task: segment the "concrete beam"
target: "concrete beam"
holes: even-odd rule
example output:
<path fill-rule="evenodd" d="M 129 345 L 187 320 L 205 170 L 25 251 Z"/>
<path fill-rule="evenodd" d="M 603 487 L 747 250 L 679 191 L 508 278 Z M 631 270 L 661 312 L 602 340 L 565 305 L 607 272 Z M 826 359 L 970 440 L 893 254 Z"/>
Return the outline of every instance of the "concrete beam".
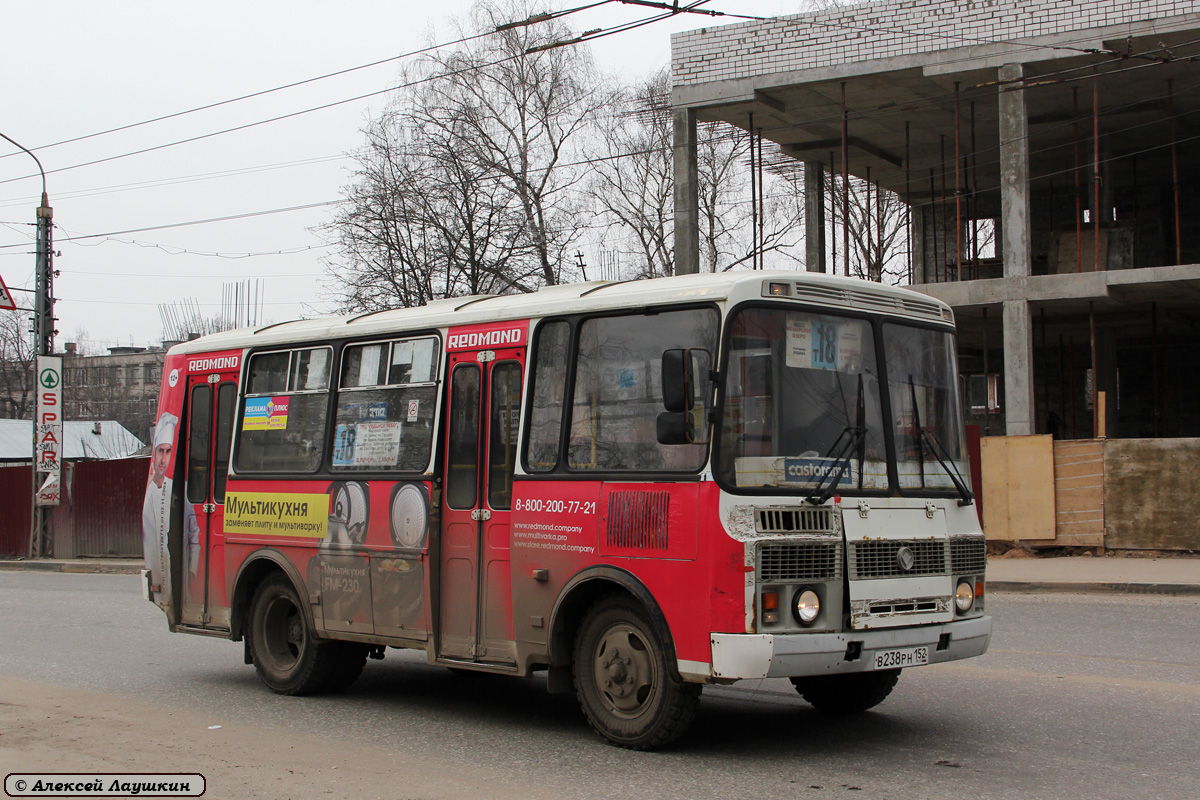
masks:
<path fill-rule="evenodd" d="M 1091 301 L 1106 305 L 1114 303 L 1146 302 L 1159 297 L 1177 297 L 1181 294 L 1200 290 L 1200 265 L 1190 264 L 1100 272 L 1070 273 L 1036 276 L 1025 276 L 943 283 L 914 284 L 911 288 L 939 299 L 955 308 L 992 306 L 1012 300 L 1024 300 L 1040 304 L 1084 303 Z M 915 279 L 920 280 L 920 272 Z"/>
<path fill-rule="evenodd" d="M 847 137 L 847 145 L 885 161 L 898 168 L 904 165 L 902 157 L 891 153 L 877 146 L 858 137 Z M 826 139 L 803 143 L 784 144 L 781 149 L 793 155 L 801 155 L 805 153 L 826 151 L 839 149 L 841 145 L 840 138 Z"/>
<path fill-rule="evenodd" d="M 673 114 L 674 229 L 674 274 L 696 274 L 699 270 L 698 158 L 697 153 L 697 129 L 696 114 L 693 109 L 676 109 Z"/>
<path fill-rule="evenodd" d="M 756 101 L 780 113 L 786 113 L 787 109 L 783 102 L 761 91 L 756 90 L 754 94 Z"/>

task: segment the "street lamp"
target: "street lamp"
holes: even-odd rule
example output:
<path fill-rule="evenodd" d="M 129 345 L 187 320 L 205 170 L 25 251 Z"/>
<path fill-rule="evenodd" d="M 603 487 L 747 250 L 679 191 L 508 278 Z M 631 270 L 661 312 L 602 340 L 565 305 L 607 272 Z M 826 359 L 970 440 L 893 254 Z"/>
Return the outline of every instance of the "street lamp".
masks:
<path fill-rule="evenodd" d="M 42 390 L 43 357 L 52 357 L 54 342 L 52 239 L 53 209 L 49 206 L 44 168 L 34 153 L 1 132 L 0 137 L 12 144 L 33 158 L 39 169 L 42 180 L 41 203 L 37 210 L 36 261 L 34 311 L 35 352 L 38 357 L 35 366 L 34 384 L 37 392 L 36 417 L 33 423 L 33 445 L 31 463 L 33 475 L 33 523 L 29 546 L 29 557 L 43 556 L 49 532 L 44 506 L 39 503 L 39 467 L 44 465 L 55 486 L 61 486 L 62 397 L 61 386 L 61 364 L 54 368 L 55 378 L 56 407 L 48 413 L 43 412 L 44 394 Z M 49 440 L 55 451 L 55 456 L 48 461 L 39 459 L 39 445 Z M 50 431 L 44 430 L 47 423 L 53 427 Z"/>

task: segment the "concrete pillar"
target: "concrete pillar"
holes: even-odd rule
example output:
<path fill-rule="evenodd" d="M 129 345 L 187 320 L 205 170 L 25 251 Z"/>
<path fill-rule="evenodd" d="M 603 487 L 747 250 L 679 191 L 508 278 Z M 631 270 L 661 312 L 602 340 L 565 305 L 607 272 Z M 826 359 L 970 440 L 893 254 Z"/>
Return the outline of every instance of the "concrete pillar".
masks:
<path fill-rule="evenodd" d="M 926 247 L 926 220 L 925 207 L 921 205 L 910 205 L 911 214 L 913 261 L 913 270 L 912 283 L 916 285 L 923 284 L 928 282 L 926 266 L 927 262 Z"/>
<path fill-rule="evenodd" d="M 1036 433 L 1036 409 L 1033 378 L 1033 336 L 1032 313 L 1028 302 L 1024 300 L 1008 300 L 1003 303 L 1004 394 L 1005 398 L 1006 435 L 1031 435 Z"/>
<path fill-rule="evenodd" d="M 804 203 L 806 240 L 806 269 L 811 272 L 826 272 L 825 241 L 825 190 L 824 167 L 820 162 L 804 162 L 805 184 L 805 199 Z"/>
<path fill-rule="evenodd" d="M 1002 248 L 1005 278 L 1031 276 L 1031 218 L 1030 214 L 1028 121 L 1024 89 L 1002 84 L 999 95 L 999 110 Z M 1007 435 L 1030 435 L 1037 432 L 1033 366 L 1033 330 L 1031 309 L 1025 300 L 1009 300 L 1003 304 L 1003 330 L 1006 431 Z M 998 69 L 1001 82 L 1020 80 L 1024 74 L 1020 64 L 1007 64 Z"/>
<path fill-rule="evenodd" d="M 673 114 L 674 229 L 674 264 L 675 274 L 696 274 L 699 270 L 699 223 L 698 200 L 697 133 L 696 115 L 693 109 L 676 109 Z"/>
<path fill-rule="evenodd" d="M 1002 83 L 999 95 L 999 111 L 1002 247 L 1005 277 L 1026 276 L 1031 275 L 1031 252 L 1028 125 L 1024 89 L 1016 89 Z M 1000 81 L 1020 80 L 1024 73 L 1020 64 L 1006 64 L 999 69 Z"/>

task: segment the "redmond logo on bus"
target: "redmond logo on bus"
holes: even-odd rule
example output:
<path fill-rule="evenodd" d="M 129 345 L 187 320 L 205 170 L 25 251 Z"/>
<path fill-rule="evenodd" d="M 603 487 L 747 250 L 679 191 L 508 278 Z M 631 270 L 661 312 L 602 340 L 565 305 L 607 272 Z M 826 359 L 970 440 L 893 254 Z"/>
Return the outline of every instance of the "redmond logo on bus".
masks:
<path fill-rule="evenodd" d="M 448 350 L 465 350 L 506 345 L 523 345 L 525 330 L 520 327 L 467 332 L 452 334 L 448 336 L 447 344 Z"/>
<path fill-rule="evenodd" d="M 219 357 L 194 359 L 188 361 L 188 372 L 201 372 L 225 370 L 232 370 L 238 367 L 240 360 L 240 355 L 232 355 Z"/>

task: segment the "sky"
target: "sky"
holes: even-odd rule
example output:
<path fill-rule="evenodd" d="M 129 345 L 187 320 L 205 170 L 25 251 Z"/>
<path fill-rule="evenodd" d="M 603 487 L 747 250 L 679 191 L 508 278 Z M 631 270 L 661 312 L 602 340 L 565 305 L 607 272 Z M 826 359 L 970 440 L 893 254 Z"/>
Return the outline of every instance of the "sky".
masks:
<path fill-rule="evenodd" d="M 97 354 L 114 345 L 158 345 L 163 331 L 160 304 L 194 303 L 205 317 L 217 314 L 230 285 L 250 281 L 261 290 L 260 324 L 330 313 L 323 260 L 333 254 L 317 229 L 331 218 L 340 189 L 349 181 L 350 153 L 362 144 L 361 130 L 388 102 L 389 93 L 169 147 L 164 145 L 388 89 L 397 82 L 400 60 L 98 137 L 102 132 L 392 57 L 456 37 L 450 18 L 466 16 L 472 0 L 366 2 L 358 0 L 175 3 L 158 0 L 56 0 L 47 4 L 10 1 L 2 6 L 7 38 L 1 51 L 0 131 L 35 153 L 43 166 L 55 221 L 57 350 L 70 340 Z M 0 276 L 11 289 L 33 289 L 35 217 L 42 184 L 33 159 L 0 139 Z M 631 82 L 669 64 L 671 32 L 723 23 L 710 16 L 681 15 L 591 44 L 598 68 Z M 653 16 L 653 10 L 612 1 L 565 18 L 577 31 L 604 28 Z M 801 0 L 709 0 L 707 9 L 775 17 L 800 10 Z M 28 308 L 33 295 L 14 290 L 17 305 Z M 559 7 L 582 6 L 586 0 L 565 0 Z M 90 138 L 53 147 L 46 146 L 85 135 Z"/>

